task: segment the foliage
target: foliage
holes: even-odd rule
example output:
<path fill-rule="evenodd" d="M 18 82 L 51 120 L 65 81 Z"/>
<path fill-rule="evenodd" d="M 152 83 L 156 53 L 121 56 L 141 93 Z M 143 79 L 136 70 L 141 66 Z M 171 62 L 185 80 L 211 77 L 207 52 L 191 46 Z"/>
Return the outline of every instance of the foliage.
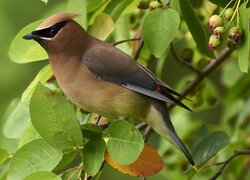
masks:
<path fill-rule="evenodd" d="M 109 169 L 102 165 L 106 162 L 119 171 L 134 176 L 152 176 L 152 179 L 176 179 L 180 178 L 207 179 L 215 174 L 219 170 L 215 163 L 227 159 L 235 150 L 249 148 L 249 131 L 250 77 L 244 73 L 249 70 L 249 1 L 239 0 L 229 1 L 192 1 L 177 0 L 167 1 L 139 0 L 72 0 L 57 2 L 52 6 L 52 1 L 44 0 L 35 0 L 43 3 L 47 10 L 42 17 L 47 17 L 50 12 L 70 12 L 79 13 L 83 16 L 76 19 L 90 34 L 109 43 L 130 38 L 140 37 L 145 43 L 140 52 L 138 62 L 149 67 L 165 81 L 170 82 L 186 95 L 190 101 L 183 101 L 194 111 L 191 113 L 177 108 L 171 112 L 171 116 L 178 132 L 189 148 L 200 171 L 195 173 L 188 165 L 185 158 L 164 140 L 156 134 L 152 134 L 148 142 L 151 146 L 144 144 L 143 135 L 146 131 L 137 128 L 138 123 L 137 119 L 115 120 L 107 127 L 95 125 L 95 115 L 80 110 L 65 97 L 54 78 L 49 64 L 44 66 L 23 93 L 21 99 L 13 99 L 10 103 L 1 122 L 0 147 L 0 179 L 63 179 L 84 177 L 85 173 L 96 178 L 104 179 L 108 176 L 117 179 L 122 177 L 126 179 L 131 178 L 120 174 L 115 178 L 116 171 L 112 171 L 107 175 Z M 32 23 L 19 30 L 11 43 L 8 54 L 13 62 L 23 64 L 48 59 L 47 54 L 36 42 L 22 40 L 22 36 L 30 32 L 36 28 L 43 18 L 34 18 Z M 225 179 L 250 178 L 250 173 L 241 174 L 242 170 L 249 170 L 249 157 L 234 160 L 223 175 Z M 134 54 L 141 47 L 137 40 L 131 43 L 116 46 L 127 53 Z M 227 46 L 236 51 L 230 55 L 220 58 Z M 216 25 L 223 28 L 212 27 L 211 16 L 221 19 Z M 197 82 L 187 94 L 185 92 L 190 82 Z M 233 12 L 225 18 L 224 13 L 230 7 Z M 209 69 L 217 61 L 221 62 L 213 69 Z M 180 166 L 188 172 L 182 175 Z M 182 53 L 187 49 L 191 50 L 190 54 Z M 176 64 L 174 59 L 181 62 L 183 66 Z M 214 69 L 222 64 L 219 72 Z M 216 71 L 212 76 L 208 76 L 212 71 Z M 208 23 L 212 30 L 207 29 Z"/>

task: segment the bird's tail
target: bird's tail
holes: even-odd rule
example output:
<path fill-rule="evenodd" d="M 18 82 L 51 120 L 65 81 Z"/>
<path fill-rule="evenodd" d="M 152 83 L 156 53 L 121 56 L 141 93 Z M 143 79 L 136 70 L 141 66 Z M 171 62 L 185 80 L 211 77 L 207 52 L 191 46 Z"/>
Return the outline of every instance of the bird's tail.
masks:
<path fill-rule="evenodd" d="M 170 119 L 170 117 L 166 109 L 166 108 L 165 104 L 158 102 L 153 101 L 148 114 L 145 120 L 148 125 L 152 127 L 155 131 L 166 139 L 172 144 L 176 147 L 183 152 L 186 157 L 195 170 L 197 169 L 193 160 L 188 150 L 178 136 L 174 128 Z"/>

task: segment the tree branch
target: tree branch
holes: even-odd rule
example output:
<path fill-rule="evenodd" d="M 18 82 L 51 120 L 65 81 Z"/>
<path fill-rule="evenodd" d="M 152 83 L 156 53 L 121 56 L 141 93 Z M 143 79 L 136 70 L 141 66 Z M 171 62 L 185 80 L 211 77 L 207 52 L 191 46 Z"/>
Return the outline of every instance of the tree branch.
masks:
<path fill-rule="evenodd" d="M 131 41 L 136 41 L 141 40 L 141 37 L 137 37 L 139 38 L 132 38 L 119 41 L 111 43 L 111 45 L 116 46 L 123 43 Z"/>
<path fill-rule="evenodd" d="M 141 38 L 140 43 L 135 53 L 133 58 L 136 60 L 137 60 L 143 47 L 144 43 L 144 42 Z"/>
<path fill-rule="evenodd" d="M 187 67 L 193 71 L 198 74 L 201 74 L 201 71 L 195 67 L 191 64 L 185 61 L 178 56 L 174 48 L 172 42 L 171 44 L 171 51 L 176 60 Z"/>
<path fill-rule="evenodd" d="M 184 98 L 186 96 L 194 90 L 201 81 L 217 68 L 220 64 L 226 60 L 226 59 L 231 53 L 234 49 L 235 48 L 225 48 L 222 52 L 218 57 L 217 59 L 212 60 L 210 64 L 205 67 L 205 68 L 201 70 L 201 72 L 182 92 L 181 94 Z M 170 104 L 168 109 L 172 109 L 175 105 L 174 104 Z M 182 99 L 181 97 L 177 100 L 181 100 Z"/>
<path fill-rule="evenodd" d="M 211 178 L 209 179 L 211 180 L 215 180 L 221 175 L 223 171 L 226 167 L 232 160 L 240 155 L 250 155 L 250 150 L 236 150 L 233 155 L 232 155 L 226 160 L 225 161 L 214 164 L 215 165 L 219 166 L 222 165 L 218 172 Z"/>

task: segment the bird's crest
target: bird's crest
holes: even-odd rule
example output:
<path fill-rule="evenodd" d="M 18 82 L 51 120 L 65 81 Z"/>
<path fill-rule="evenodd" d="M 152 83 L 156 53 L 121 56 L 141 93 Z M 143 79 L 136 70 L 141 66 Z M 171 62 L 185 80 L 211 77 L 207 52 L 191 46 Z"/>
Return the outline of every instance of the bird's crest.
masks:
<path fill-rule="evenodd" d="M 68 13 L 60 13 L 56 14 L 52 16 L 51 16 L 39 25 L 36 30 L 40 30 L 41 29 L 47 28 L 57 23 L 65 21 L 68 21 L 78 16 L 80 16 L 80 14 Z"/>

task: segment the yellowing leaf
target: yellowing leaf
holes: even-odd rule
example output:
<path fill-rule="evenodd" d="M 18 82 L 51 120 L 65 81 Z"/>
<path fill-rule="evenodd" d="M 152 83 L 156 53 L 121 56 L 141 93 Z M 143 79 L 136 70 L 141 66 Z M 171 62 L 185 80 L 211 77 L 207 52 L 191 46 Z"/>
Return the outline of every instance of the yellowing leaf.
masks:
<path fill-rule="evenodd" d="M 151 176 L 156 174 L 161 171 L 163 167 L 163 163 L 160 156 L 156 151 L 155 149 L 146 144 L 144 144 L 144 148 L 139 157 L 135 162 L 129 165 L 121 165 L 112 160 L 108 152 L 106 150 L 105 155 L 105 159 L 112 167 L 125 174 L 127 174 L 133 176 Z"/>
<path fill-rule="evenodd" d="M 11 45 L 8 53 L 9 55 L 11 60 L 17 63 L 26 63 L 48 59 L 47 53 L 45 51 L 37 42 L 30 40 L 24 40 L 23 37 L 25 35 L 28 33 L 29 33 L 36 29 L 39 24 L 40 24 L 42 20 L 39 20 L 28 25 L 21 30 L 20 31 L 15 37 L 11 43 Z"/>
<path fill-rule="evenodd" d="M 109 15 L 103 13 L 101 14 L 100 14 L 96 17 L 93 25 L 91 29 L 90 30 L 90 34 L 101 40 L 105 40 L 111 34 L 114 29 L 114 23 L 112 19 Z"/>

